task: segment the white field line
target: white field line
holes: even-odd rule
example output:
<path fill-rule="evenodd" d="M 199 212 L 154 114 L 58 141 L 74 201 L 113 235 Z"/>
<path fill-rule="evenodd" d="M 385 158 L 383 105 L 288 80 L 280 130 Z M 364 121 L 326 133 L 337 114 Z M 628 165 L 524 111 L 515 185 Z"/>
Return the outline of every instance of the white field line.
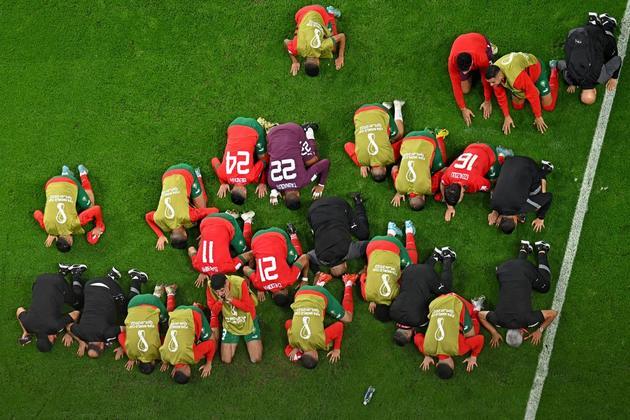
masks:
<path fill-rule="evenodd" d="M 568 286 L 585 216 L 588 209 L 588 203 L 602 147 L 616 91 L 605 93 L 590 151 L 586 168 L 577 203 L 554 297 L 552 308 L 560 313 L 557 318 L 546 331 L 539 357 L 537 368 L 526 409 L 524 420 L 534 420 L 538 409 L 544 385 L 548 372 L 556 334 L 560 320 Z M 621 24 L 621 34 L 618 40 L 618 52 L 621 59 L 625 58 L 630 26 L 630 0 L 628 0 Z M 601 86 L 600 91 L 605 91 L 605 87 Z"/>

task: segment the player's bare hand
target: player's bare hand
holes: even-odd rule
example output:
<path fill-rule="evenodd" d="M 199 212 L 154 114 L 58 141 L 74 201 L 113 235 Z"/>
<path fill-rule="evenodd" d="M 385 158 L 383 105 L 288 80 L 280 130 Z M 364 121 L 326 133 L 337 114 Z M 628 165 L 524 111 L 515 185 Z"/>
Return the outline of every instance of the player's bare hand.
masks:
<path fill-rule="evenodd" d="M 611 80 L 610 78 L 606 84 L 606 87 L 609 92 L 610 92 L 615 90 L 618 82 L 617 79 L 611 78 Z"/>
<path fill-rule="evenodd" d="M 498 218 L 498 212 L 494 211 L 492 211 L 492 212 L 488 214 L 488 225 L 492 226 L 497 224 Z"/>
<path fill-rule="evenodd" d="M 227 193 L 230 191 L 230 187 L 229 184 L 221 184 L 219 188 L 217 193 L 217 197 L 222 198 L 226 197 Z"/>
<path fill-rule="evenodd" d="M 485 119 L 489 119 L 492 113 L 492 102 L 490 101 L 484 101 L 480 106 L 480 110 L 484 111 L 483 112 L 483 118 Z"/>
<path fill-rule="evenodd" d="M 133 360 L 129 360 L 125 363 L 125 367 L 127 371 L 131 371 L 134 367 L 136 363 L 137 362 Z"/>
<path fill-rule="evenodd" d="M 79 345 L 76 353 L 78 357 L 83 357 L 87 348 L 87 343 L 83 341 L 79 341 Z"/>
<path fill-rule="evenodd" d="M 312 197 L 313 199 L 317 199 L 321 197 L 323 193 L 324 189 L 324 186 L 319 184 L 312 188 Z"/>
<path fill-rule="evenodd" d="M 340 56 L 335 59 L 335 64 L 336 70 L 340 70 L 344 65 L 345 64 L 344 57 L 342 56 Z"/>
<path fill-rule="evenodd" d="M 367 166 L 361 166 L 360 169 L 360 173 L 363 178 L 366 178 L 368 175 L 370 171 L 370 168 Z"/>
<path fill-rule="evenodd" d="M 515 125 L 511 116 L 506 116 L 503 123 L 502 130 L 505 135 L 507 135 L 511 133 L 511 128 L 515 128 Z"/>
<path fill-rule="evenodd" d="M 368 308 L 369 312 L 372 314 L 374 314 L 376 306 L 376 303 L 374 302 L 370 302 Z"/>
<path fill-rule="evenodd" d="M 278 198 L 280 194 L 276 189 L 272 189 L 270 193 L 270 204 L 274 206 L 278 204 Z"/>
<path fill-rule="evenodd" d="M 121 346 L 118 347 L 114 349 L 115 360 L 119 360 L 123 357 L 124 353 L 124 352 Z"/>
<path fill-rule="evenodd" d="M 423 371 L 428 371 L 431 365 L 435 365 L 435 363 L 434 359 L 430 356 L 425 356 L 420 366 Z"/>
<path fill-rule="evenodd" d="M 291 362 L 295 362 L 300 359 L 301 356 L 300 351 L 298 348 L 293 348 L 289 354 L 288 357 Z"/>
<path fill-rule="evenodd" d="M 160 236 L 157 241 L 156 244 L 155 248 L 160 251 L 164 250 L 165 244 L 169 242 L 166 236 Z"/>
<path fill-rule="evenodd" d="M 291 66 L 290 73 L 294 76 L 296 76 L 298 73 L 300 69 L 300 63 L 298 62 L 293 62 Z"/>
<path fill-rule="evenodd" d="M 444 217 L 446 222 L 450 222 L 454 217 L 456 213 L 455 208 L 452 206 L 447 206 L 447 208 Z"/>
<path fill-rule="evenodd" d="M 569 85 L 566 90 L 567 93 L 572 94 L 576 92 L 576 86 L 574 85 Z"/>
<path fill-rule="evenodd" d="M 548 127 L 544 121 L 543 116 L 535 118 L 533 125 L 534 124 L 540 133 L 545 133 L 545 132 L 548 128 Z"/>
<path fill-rule="evenodd" d="M 267 192 L 267 185 L 262 183 L 260 184 L 258 184 L 255 191 L 257 195 L 258 198 L 263 198 L 266 196 Z"/>
<path fill-rule="evenodd" d="M 70 334 L 66 333 L 65 333 L 62 338 L 62 342 L 65 347 L 70 347 L 74 341 L 72 336 Z"/>
<path fill-rule="evenodd" d="M 160 371 L 162 372 L 166 372 L 168 368 L 169 364 L 165 362 L 162 362 L 162 363 L 160 367 Z"/>
<path fill-rule="evenodd" d="M 532 221 L 532 226 L 534 231 L 537 232 L 541 232 L 544 227 L 545 227 L 544 223 L 544 219 L 536 218 L 536 219 Z"/>
<path fill-rule="evenodd" d="M 491 340 L 490 339 L 490 344 L 492 348 L 498 348 L 500 344 L 503 340 L 503 338 L 500 333 L 495 333 L 494 335 L 493 333 Z"/>
<path fill-rule="evenodd" d="M 257 291 L 257 297 L 259 302 L 264 302 L 266 299 L 266 293 L 263 291 Z"/>
<path fill-rule="evenodd" d="M 327 355 L 331 364 L 336 363 L 340 358 L 340 349 L 335 349 L 331 351 L 327 353 Z"/>
<path fill-rule="evenodd" d="M 206 363 L 199 368 L 199 370 L 201 373 L 201 377 L 204 378 L 210 376 L 212 369 L 212 364 L 210 363 Z"/>
<path fill-rule="evenodd" d="M 393 198 L 392 197 L 391 204 L 395 207 L 400 207 L 400 205 L 401 201 L 405 201 L 405 195 L 398 193 L 397 192 Z"/>
<path fill-rule="evenodd" d="M 204 284 L 208 281 L 209 277 L 206 274 L 200 273 L 194 283 L 195 287 L 199 288 L 204 286 Z"/>
<path fill-rule="evenodd" d="M 524 338 L 526 340 L 531 339 L 531 341 L 532 345 L 538 345 L 540 342 L 542 335 L 542 331 L 541 333 L 540 329 L 536 329 L 536 330 L 528 335 Z"/>
<path fill-rule="evenodd" d="M 461 110 L 462 116 L 466 125 L 466 126 L 470 126 L 472 123 L 472 118 L 476 117 L 475 116 L 473 112 L 468 108 L 462 108 Z"/>
<path fill-rule="evenodd" d="M 50 235 L 48 235 L 44 243 L 46 247 L 51 247 L 54 242 L 56 238 L 56 236 Z"/>
<path fill-rule="evenodd" d="M 477 357 L 473 356 L 471 356 L 467 358 L 462 362 L 467 364 L 466 370 L 468 371 L 466 372 L 472 372 L 475 366 L 476 368 L 477 366 Z"/>

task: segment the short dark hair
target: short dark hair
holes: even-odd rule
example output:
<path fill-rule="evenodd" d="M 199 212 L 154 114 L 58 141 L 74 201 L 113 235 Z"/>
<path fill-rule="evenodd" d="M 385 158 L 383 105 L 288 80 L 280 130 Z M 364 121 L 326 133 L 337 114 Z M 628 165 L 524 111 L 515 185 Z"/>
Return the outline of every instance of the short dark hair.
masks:
<path fill-rule="evenodd" d="M 171 237 L 170 239 L 171 245 L 173 248 L 180 249 L 185 249 L 187 246 L 188 241 L 186 236 L 173 235 L 173 233 L 171 233 Z"/>
<path fill-rule="evenodd" d="M 409 200 L 409 204 L 411 209 L 415 211 L 420 211 L 424 209 L 426 201 L 424 195 L 416 195 L 418 196 L 411 197 Z"/>
<path fill-rule="evenodd" d="M 459 71 L 468 71 L 470 68 L 472 64 L 472 55 L 466 52 L 463 52 L 458 54 L 456 61 L 457 63 L 457 67 Z"/>
<path fill-rule="evenodd" d="M 289 295 L 288 294 L 280 293 L 275 293 L 271 296 L 275 304 L 281 307 L 285 307 L 286 306 L 290 303 L 291 299 Z"/>
<path fill-rule="evenodd" d="M 94 352 L 97 354 L 92 358 L 98 358 L 102 354 L 102 350 L 98 344 L 99 343 L 88 343 L 87 350 L 88 356 L 91 357 L 93 357 L 89 355 L 90 352 Z"/>
<path fill-rule="evenodd" d="M 138 367 L 139 371 L 144 374 L 151 374 L 155 368 L 155 364 L 150 362 L 139 362 Z"/>
<path fill-rule="evenodd" d="M 447 205 L 453 206 L 457 205 L 461 196 L 461 189 L 462 189 L 461 185 L 457 183 L 453 183 L 445 187 L 444 192 L 444 198 Z"/>
<path fill-rule="evenodd" d="M 313 369 L 317 366 L 318 362 L 318 360 L 312 356 L 304 354 L 300 359 L 300 361 L 303 367 L 307 369 Z"/>
<path fill-rule="evenodd" d="M 70 251 L 71 247 L 70 243 L 64 238 L 60 237 L 57 237 L 56 244 L 57 249 L 61 252 L 63 253 L 68 252 Z"/>
<path fill-rule="evenodd" d="M 441 379 L 449 379 L 453 376 L 454 372 L 453 370 L 448 364 L 444 363 L 440 363 L 438 362 L 436 366 L 436 372 L 437 376 Z"/>
<path fill-rule="evenodd" d="M 239 190 L 233 189 L 230 196 L 233 203 L 237 205 L 242 205 L 245 201 L 245 196 Z"/>
<path fill-rule="evenodd" d="M 51 351 L 53 346 L 48 337 L 46 334 L 38 334 L 37 336 L 36 345 L 37 349 L 41 352 L 49 352 Z"/>
<path fill-rule="evenodd" d="M 179 384 L 184 384 L 188 383 L 190 379 L 190 375 L 187 374 L 180 370 L 177 370 L 174 375 L 173 378 L 174 381 Z"/>
<path fill-rule="evenodd" d="M 386 177 L 387 179 L 387 174 L 386 172 L 378 173 L 371 172 L 372 177 L 374 181 L 379 182 L 379 183 L 385 181 Z"/>
<path fill-rule="evenodd" d="M 295 194 L 287 194 L 289 195 L 285 195 L 285 204 L 288 209 L 293 210 L 298 210 L 301 206 L 301 201 L 299 195 Z"/>
<path fill-rule="evenodd" d="M 305 73 L 309 76 L 311 77 L 315 77 L 319 75 L 320 69 L 318 63 L 309 61 L 306 61 L 304 64 Z"/>
<path fill-rule="evenodd" d="M 227 279 L 226 275 L 222 274 L 218 273 L 220 274 L 213 274 L 210 279 L 211 287 L 213 290 L 217 290 L 221 289 L 225 286 Z"/>
<path fill-rule="evenodd" d="M 494 65 L 490 65 L 487 69 L 487 70 L 485 74 L 486 79 L 490 79 L 493 78 L 499 73 L 500 69 L 498 66 Z"/>
<path fill-rule="evenodd" d="M 500 223 L 499 222 L 499 227 L 503 233 L 507 234 L 511 234 L 515 229 L 516 228 L 516 224 L 512 218 L 502 217 Z"/>
<path fill-rule="evenodd" d="M 390 320 L 389 305 L 381 304 L 377 304 L 374 313 L 375 318 L 382 322 L 386 322 Z"/>
<path fill-rule="evenodd" d="M 405 330 L 398 328 L 395 332 L 393 338 L 394 342 L 401 347 L 406 345 L 410 341 L 408 337 L 405 333 Z"/>

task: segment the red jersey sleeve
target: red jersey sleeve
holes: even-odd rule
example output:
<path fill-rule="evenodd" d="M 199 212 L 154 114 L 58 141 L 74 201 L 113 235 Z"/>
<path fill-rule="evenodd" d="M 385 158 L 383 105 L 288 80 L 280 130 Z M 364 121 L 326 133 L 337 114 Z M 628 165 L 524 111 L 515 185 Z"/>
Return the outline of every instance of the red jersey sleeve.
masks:
<path fill-rule="evenodd" d="M 198 344 L 193 344 L 194 352 L 194 356 L 195 362 L 199 362 L 200 360 L 204 358 L 208 361 L 212 361 L 213 358 L 216 351 L 216 342 L 210 339 L 202 342 Z"/>
<path fill-rule="evenodd" d="M 340 350 L 342 341 L 343 333 L 344 326 L 342 322 L 337 321 L 331 325 L 325 328 L 325 342 L 328 346 L 332 340 L 333 342 L 333 350 Z"/>
<path fill-rule="evenodd" d="M 498 86 L 493 87 L 494 93 L 501 110 L 505 118 L 506 117 L 510 115 L 507 100 L 507 95 L 505 89 L 505 88 L 500 85 L 496 85 Z"/>
<path fill-rule="evenodd" d="M 414 345 L 416 346 L 420 353 L 424 354 L 424 340 L 425 336 L 422 334 L 418 333 L 414 336 Z"/>
<path fill-rule="evenodd" d="M 540 117 L 542 114 L 540 99 L 540 95 L 538 90 L 534 83 L 529 76 L 526 71 L 522 71 L 519 75 L 515 80 L 513 84 L 514 88 L 524 91 L 526 97 L 530 104 L 532 110 L 536 118 Z"/>
<path fill-rule="evenodd" d="M 246 282 L 243 282 L 241 288 L 241 299 L 232 299 L 231 304 L 235 307 L 244 311 L 249 312 L 254 319 L 256 316 L 255 304 L 252 298 L 250 293 L 249 288 Z"/>
<path fill-rule="evenodd" d="M 208 208 L 201 208 L 189 207 L 189 215 L 191 222 L 196 222 L 202 219 L 211 214 L 214 214 L 219 212 L 220 211 L 216 208 L 212 207 Z"/>
<path fill-rule="evenodd" d="M 118 336 L 118 341 L 120 346 L 124 352 L 126 354 L 127 354 L 126 349 L 126 333 L 125 331 L 121 331 Z"/>
<path fill-rule="evenodd" d="M 287 47 L 287 52 L 293 56 L 297 56 L 298 55 L 297 48 L 297 36 L 296 36 L 286 45 Z"/>
<path fill-rule="evenodd" d="M 471 178 L 467 182 L 467 193 L 474 193 L 479 191 L 483 191 L 485 192 L 490 190 L 491 185 L 489 180 L 485 177 L 474 174 L 470 174 Z"/>
<path fill-rule="evenodd" d="M 465 355 L 470 351 L 472 356 L 477 357 L 483 349 L 485 340 L 483 335 L 476 335 L 469 338 L 464 337 L 464 341 L 465 345 L 463 347 L 460 343 L 460 355 Z M 464 336 L 460 334 L 460 338 Z"/>
<path fill-rule="evenodd" d="M 459 108 L 462 109 L 466 107 L 463 92 L 461 88 L 461 82 L 459 72 L 456 65 L 455 58 L 453 57 L 449 57 L 448 69 L 449 75 L 451 81 L 453 93 L 454 97 Z M 481 78 L 484 79 L 484 77 Z"/>
<path fill-rule="evenodd" d="M 481 81 L 483 88 L 484 96 L 484 100 L 487 101 L 491 101 L 492 95 L 492 88 L 487 80 L 485 75 L 489 66 L 489 63 L 484 66 L 479 66 L 479 70 L 481 77 Z"/>
<path fill-rule="evenodd" d="M 151 228 L 158 237 L 159 238 L 163 236 L 164 236 L 164 234 L 154 221 L 154 217 L 155 211 L 151 211 L 151 212 L 146 213 L 145 218 L 146 221 Z"/>
<path fill-rule="evenodd" d="M 211 161 L 213 169 L 220 182 L 223 184 L 227 184 L 228 183 L 227 178 L 225 171 L 225 167 L 224 167 L 223 163 L 216 158 L 213 158 Z"/>
<path fill-rule="evenodd" d="M 33 216 L 43 230 L 45 230 L 44 217 L 44 215 L 42 211 L 38 210 L 34 212 Z"/>

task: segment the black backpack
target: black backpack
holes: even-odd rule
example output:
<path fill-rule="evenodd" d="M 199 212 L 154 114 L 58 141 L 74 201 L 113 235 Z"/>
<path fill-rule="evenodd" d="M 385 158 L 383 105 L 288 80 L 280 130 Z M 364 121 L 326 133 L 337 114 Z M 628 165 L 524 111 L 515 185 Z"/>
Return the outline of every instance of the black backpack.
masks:
<path fill-rule="evenodd" d="M 580 27 L 573 30 L 569 33 L 564 46 L 568 76 L 576 85 L 580 86 L 588 84 L 596 84 L 600 74 L 603 63 L 603 55 L 601 41 L 601 28 L 590 25 L 584 27 Z"/>

